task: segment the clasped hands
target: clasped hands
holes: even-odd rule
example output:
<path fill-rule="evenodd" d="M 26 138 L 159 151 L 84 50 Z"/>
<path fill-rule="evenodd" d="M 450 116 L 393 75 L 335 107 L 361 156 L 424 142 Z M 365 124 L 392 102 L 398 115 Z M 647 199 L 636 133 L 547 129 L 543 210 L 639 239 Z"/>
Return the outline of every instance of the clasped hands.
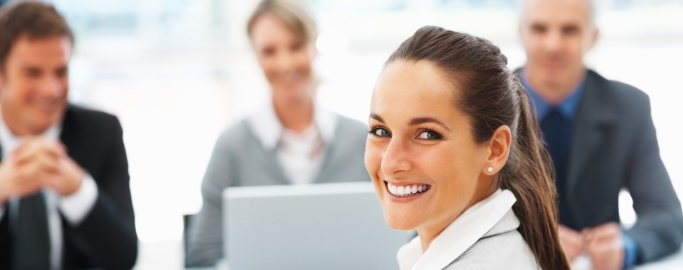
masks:
<path fill-rule="evenodd" d="M 0 204 L 4 203 L 13 196 L 22 197 L 35 193 L 46 187 L 51 189 L 61 196 L 67 196 L 72 194 L 80 188 L 85 172 L 69 157 L 63 144 L 57 140 L 41 137 L 28 137 L 23 139 L 19 147 L 2 159 L 0 163 Z"/>
<path fill-rule="evenodd" d="M 587 253 L 590 258 L 593 269 L 604 270 L 622 270 L 624 261 L 624 251 L 621 228 L 617 223 L 612 222 L 585 229 L 580 232 L 575 231 L 567 227 L 560 225 L 559 230 L 560 241 L 564 251 L 571 263 L 582 254 Z"/>

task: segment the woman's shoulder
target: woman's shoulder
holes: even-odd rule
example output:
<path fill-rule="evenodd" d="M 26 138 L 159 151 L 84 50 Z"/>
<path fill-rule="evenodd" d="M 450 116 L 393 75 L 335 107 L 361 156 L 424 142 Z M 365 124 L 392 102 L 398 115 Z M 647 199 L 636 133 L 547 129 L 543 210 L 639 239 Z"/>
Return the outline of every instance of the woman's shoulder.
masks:
<path fill-rule="evenodd" d="M 231 149 L 236 147 L 244 146 L 248 142 L 254 140 L 255 138 L 249 128 L 249 124 L 247 119 L 242 119 L 225 130 L 220 134 L 216 142 L 216 148 Z"/>
<path fill-rule="evenodd" d="M 513 230 L 507 232 L 486 237 L 480 239 L 464 253 L 444 269 L 525 269 L 540 269 L 537 264 L 534 256 L 527 244 L 521 235 L 517 230 Z"/>
<path fill-rule="evenodd" d="M 335 138 L 338 138 L 354 140 L 361 140 L 364 142 L 367 136 L 367 132 L 368 130 L 367 125 L 357 120 L 352 119 L 342 115 L 336 114 L 337 120 L 335 131 Z"/>
<path fill-rule="evenodd" d="M 534 255 L 526 242 L 518 230 L 520 222 L 512 210 L 509 210 L 497 223 L 497 224 L 449 265 L 444 269 L 539 269 Z"/>

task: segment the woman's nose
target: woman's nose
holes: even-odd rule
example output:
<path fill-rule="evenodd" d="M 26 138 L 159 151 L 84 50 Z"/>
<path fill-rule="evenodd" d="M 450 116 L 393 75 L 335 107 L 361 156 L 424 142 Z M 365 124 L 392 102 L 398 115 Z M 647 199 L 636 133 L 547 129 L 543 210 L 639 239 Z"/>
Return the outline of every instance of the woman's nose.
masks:
<path fill-rule="evenodd" d="M 280 72 L 288 72 L 292 70 L 293 69 L 294 61 L 294 57 L 292 53 L 286 52 L 282 52 L 279 56 L 277 60 L 277 66 Z"/>
<path fill-rule="evenodd" d="M 412 163 L 410 159 L 410 151 L 408 143 L 404 140 L 393 138 L 388 144 L 381 163 L 381 168 L 382 172 L 386 175 L 394 175 L 402 172 L 406 172 L 410 170 L 412 166 Z"/>

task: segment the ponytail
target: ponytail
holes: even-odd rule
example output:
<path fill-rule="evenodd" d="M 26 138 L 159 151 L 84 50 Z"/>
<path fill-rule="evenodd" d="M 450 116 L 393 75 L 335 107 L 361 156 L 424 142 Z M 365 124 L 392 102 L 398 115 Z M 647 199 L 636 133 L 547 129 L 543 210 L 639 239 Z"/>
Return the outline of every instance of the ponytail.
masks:
<path fill-rule="evenodd" d="M 511 147 L 508 162 L 499 173 L 498 178 L 501 188 L 510 190 L 518 200 L 513 206 L 513 210 L 520 222 L 518 230 L 529 246 L 541 266 L 545 269 L 569 269 L 569 264 L 560 246 L 558 231 L 557 196 L 554 181 L 554 170 L 550 165 L 552 161 L 542 142 L 538 124 L 532 109 L 528 94 L 524 89 L 516 76 L 511 75 L 511 87 L 518 96 L 518 116 L 517 125 L 514 132 L 516 136 Z"/>

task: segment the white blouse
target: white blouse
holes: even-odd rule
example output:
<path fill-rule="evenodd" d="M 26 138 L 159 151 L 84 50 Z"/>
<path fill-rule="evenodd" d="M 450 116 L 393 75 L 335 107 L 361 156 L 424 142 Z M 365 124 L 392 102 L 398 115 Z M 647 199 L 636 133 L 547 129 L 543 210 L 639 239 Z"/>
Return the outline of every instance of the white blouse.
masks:
<path fill-rule="evenodd" d="M 419 235 L 410 242 L 402 247 L 398 252 L 397 257 L 399 264 L 401 270 L 423 270 L 442 269 L 450 264 L 473 245 L 499 222 L 511 208 L 516 201 L 515 196 L 508 190 L 501 190 L 499 189 L 487 198 L 473 205 L 452 222 L 441 234 L 434 239 L 427 250 L 423 253 Z"/>
<path fill-rule="evenodd" d="M 314 118 L 312 124 L 300 134 L 291 130 L 284 128 L 279 120 L 271 103 L 259 112 L 248 118 L 250 126 L 265 148 L 270 149 L 276 148 L 277 156 L 285 175 L 294 184 L 308 184 L 314 181 L 315 177 L 319 171 L 321 166 L 325 150 L 325 146 L 331 142 L 334 138 L 334 134 L 337 121 L 337 116 L 333 113 L 324 109 L 319 106 L 314 106 Z"/>

